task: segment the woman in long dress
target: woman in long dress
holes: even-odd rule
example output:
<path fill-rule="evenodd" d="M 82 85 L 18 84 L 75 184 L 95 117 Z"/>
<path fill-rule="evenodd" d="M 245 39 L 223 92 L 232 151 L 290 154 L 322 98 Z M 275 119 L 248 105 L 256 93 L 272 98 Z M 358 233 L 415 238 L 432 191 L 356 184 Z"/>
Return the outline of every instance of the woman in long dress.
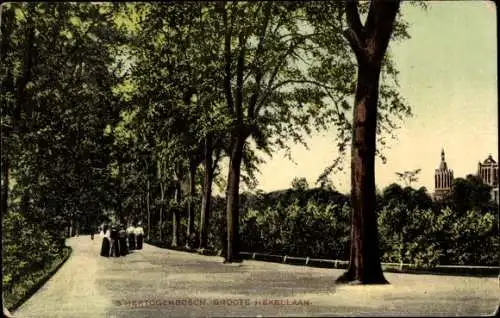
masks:
<path fill-rule="evenodd" d="M 109 257 L 110 255 L 110 233 L 109 229 L 107 225 L 106 224 L 103 228 L 103 237 L 101 251 L 100 255 L 104 257 Z"/>
<path fill-rule="evenodd" d="M 113 226 L 110 232 L 110 253 L 109 251 L 110 257 L 115 256 L 113 257 L 118 257 L 120 256 L 119 243 L 119 234 L 118 230 L 116 226 Z"/>
<path fill-rule="evenodd" d="M 137 250 L 141 250 L 143 246 L 143 241 L 144 231 L 142 227 L 140 221 L 135 229 L 136 243 L 136 248 Z"/>
<path fill-rule="evenodd" d="M 133 250 L 136 249 L 135 230 L 134 226 L 131 223 L 126 230 L 126 231 L 128 238 L 128 244 L 129 250 Z"/>
<path fill-rule="evenodd" d="M 119 226 L 121 227 L 119 231 L 119 244 L 120 256 L 126 256 L 128 253 L 127 240 L 127 236 L 126 232 L 125 227 L 124 225 Z"/>

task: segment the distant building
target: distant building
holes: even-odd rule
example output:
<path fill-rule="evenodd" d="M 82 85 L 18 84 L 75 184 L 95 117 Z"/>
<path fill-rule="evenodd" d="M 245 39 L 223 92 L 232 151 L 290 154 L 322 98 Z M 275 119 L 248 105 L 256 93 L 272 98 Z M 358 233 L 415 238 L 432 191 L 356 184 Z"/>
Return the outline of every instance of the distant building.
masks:
<path fill-rule="evenodd" d="M 487 159 L 485 159 L 483 163 L 479 162 L 478 165 L 478 175 L 482 180 L 486 184 L 492 187 L 491 196 L 491 201 L 499 202 L 499 198 L 498 175 L 498 163 L 494 160 L 490 154 Z"/>
<path fill-rule="evenodd" d="M 445 153 L 443 148 L 441 154 L 441 161 L 438 169 L 435 170 L 435 183 L 434 200 L 441 200 L 451 191 L 452 183 L 454 178 L 453 174 L 453 170 L 448 169 L 447 164 L 445 160 Z"/>

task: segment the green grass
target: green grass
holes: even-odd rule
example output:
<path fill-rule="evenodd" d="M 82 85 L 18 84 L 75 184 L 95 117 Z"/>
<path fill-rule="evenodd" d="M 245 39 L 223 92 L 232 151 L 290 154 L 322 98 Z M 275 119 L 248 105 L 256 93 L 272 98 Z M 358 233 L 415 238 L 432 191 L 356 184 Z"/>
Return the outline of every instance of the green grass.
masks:
<path fill-rule="evenodd" d="M 28 299 L 48 281 L 66 261 L 70 256 L 72 252 L 71 247 L 65 247 L 62 251 L 60 256 L 56 258 L 53 262 L 49 264 L 43 269 L 26 275 L 22 281 L 12 287 L 9 291 L 5 291 L 4 295 L 4 306 L 10 310 L 8 311 L 14 311 Z"/>

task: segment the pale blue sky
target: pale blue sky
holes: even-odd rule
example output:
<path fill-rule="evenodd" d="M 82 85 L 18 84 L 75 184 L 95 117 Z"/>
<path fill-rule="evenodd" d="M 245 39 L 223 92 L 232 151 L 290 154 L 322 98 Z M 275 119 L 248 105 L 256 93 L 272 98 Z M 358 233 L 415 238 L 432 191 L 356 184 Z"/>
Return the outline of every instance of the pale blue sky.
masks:
<path fill-rule="evenodd" d="M 426 11 L 403 2 L 402 9 L 405 18 L 410 24 L 411 39 L 398 43 L 391 43 L 390 47 L 399 68 L 401 92 L 412 107 L 414 116 L 406 119 L 397 133 L 398 138 L 389 142 L 390 148 L 385 151 L 388 161 L 384 166 L 378 159 L 376 167 L 376 184 L 381 189 L 396 180 L 395 172 L 421 168 L 420 180 L 413 186 L 425 186 L 431 193 L 434 189 L 434 170 L 439 166 L 441 146 L 445 149 L 448 166 L 455 171 L 455 177 L 461 177 L 477 171 L 477 162 L 484 160 L 490 153 L 498 160 L 497 96 L 496 15 L 493 3 L 484 1 L 432 1 Z M 288 188 L 293 177 L 306 177 L 312 186 L 322 170 L 338 155 L 335 146 L 335 130 L 308 138 L 309 150 L 300 145 L 292 147 L 292 155 L 296 164 L 291 162 L 278 153 L 261 166 L 258 188 L 267 191 Z M 332 180 L 336 188 L 342 192 L 349 192 L 350 187 L 349 158 L 346 159 L 345 173 L 333 175 Z"/>

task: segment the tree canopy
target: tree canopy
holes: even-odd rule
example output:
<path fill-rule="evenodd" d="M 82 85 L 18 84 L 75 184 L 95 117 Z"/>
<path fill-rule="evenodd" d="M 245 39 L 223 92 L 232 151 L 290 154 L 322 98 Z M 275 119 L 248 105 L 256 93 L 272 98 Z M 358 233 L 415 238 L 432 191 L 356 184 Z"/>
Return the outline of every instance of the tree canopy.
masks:
<path fill-rule="evenodd" d="M 353 176 L 351 200 L 355 217 L 367 217 L 369 243 L 376 245 L 376 220 L 368 215 L 375 196 L 373 175 L 370 180 L 374 155 L 384 158 L 383 149 L 402 119 L 411 114 L 410 107 L 398 91 L 397 72 L 388 41 L 408 39 L 407 25 L 398 11 L 399 1 L 390 4 L 375 0 L 367 3 L 329 1 L 300 3 L 283 2 L 63 3 L 10 3 L 2 6 L 1 78 L 2 126 L 2 212 L 14 211 L 47 228 L 52 236 L 61 239 L 67 230 L 80 226 L 90 229 L 105 221 L 127 222 L 147 222 L 147 238 L 174 246 L 181 245 L 207 247 L 210 235 L 213 183 L 225 184 L 225 214 L 219 230 L 225 230 L 224 256 L 227 262 L 239 261 L 240 205 L 240 183 L 255 190 L 259 164 L 278 150 L 285 150 L 289 158 L 292 143 L 305 143 L 306 136 L 335 126 L 340 154 L 318 179 L 325 192 L 334 189 L 329 178 L 351 149 Z M 222 175 L 221 163 L 224 159 L 229 162 L 227 175 Z M 307 190 L 307 181 L 297 180 L 296 189 Z M 361 244 L 352 251 L 353 255 L 366 248 Z M 360 222 L 351 226 L 358 232 Z M 363 26 L 360 16 L 367 17 Z"/>

